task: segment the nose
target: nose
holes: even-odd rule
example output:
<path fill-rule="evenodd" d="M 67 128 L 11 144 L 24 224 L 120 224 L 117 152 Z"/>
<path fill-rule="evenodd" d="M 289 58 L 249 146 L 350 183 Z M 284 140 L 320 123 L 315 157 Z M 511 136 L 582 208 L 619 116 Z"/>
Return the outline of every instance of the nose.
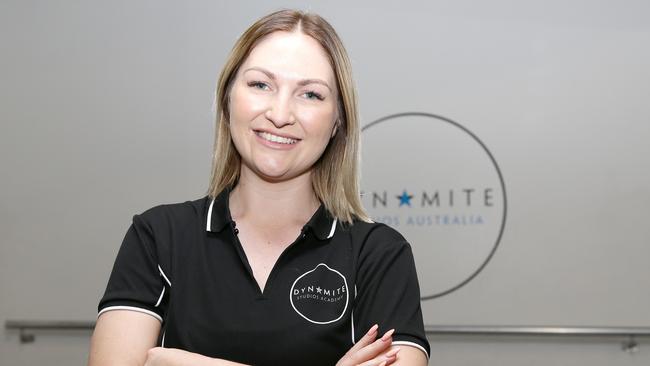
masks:
<path fill-rule="evenodd" d="M 274 124 L 276 128 L 280 128 L 286 125 L 290 125 L 295 123 L 295 117 L 292 103 L 290 95 L 283 93 L 278 93 L 271 101 L 268 108 L 265 113 L 265 117 Z"/>

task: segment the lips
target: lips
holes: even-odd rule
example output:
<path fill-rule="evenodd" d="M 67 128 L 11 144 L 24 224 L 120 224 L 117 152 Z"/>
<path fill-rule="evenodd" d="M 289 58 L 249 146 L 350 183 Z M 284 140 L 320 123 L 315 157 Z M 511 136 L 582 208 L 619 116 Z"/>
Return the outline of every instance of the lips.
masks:
<path fill-rule="evenodd" d="M 298 139 L 286 136 L 282 136 L 274 134 L 264 131 L 254 131 L 256 135 L 267 141 L 282 144 L 291 145 L 296 143 L 300 140 Z"/>

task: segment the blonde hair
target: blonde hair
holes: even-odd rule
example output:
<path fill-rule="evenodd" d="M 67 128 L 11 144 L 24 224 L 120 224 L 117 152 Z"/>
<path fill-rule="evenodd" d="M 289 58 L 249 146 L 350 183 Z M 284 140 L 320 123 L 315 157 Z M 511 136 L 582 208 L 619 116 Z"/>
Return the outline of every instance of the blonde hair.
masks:
<path fill-rule="evenodd" d="M 253 49 L 265 36 L 278 31 L 299 31 L 313 38 L 321 45 L 328 57 L 337 82 L 338 96 L 338 126 L 336 134 L 330 141 L 323 154 L 314 165 L 312 177 L 312 184 L 315 194 L 329 212 L 341 222 L 350 224 L 355 219 L 370 221 L 361 203 L 359 188 L 359 147 L 360 132 L 358 117 L 356 92 L 352 76 L 350 62 L 343 44 L 331 25 L 320 16 L 293 10 L 280 10 L 263 17 L 250 26 L 236 42 L 219 76 L 216 94 L 216 125 L 211 178 L 208 194 L 211 198 L 215 197 L 226 188 L 233 187 L 239 179 L 241 158 L 232 141 L 229 128 L 229 93 L 238 70 Z"/>

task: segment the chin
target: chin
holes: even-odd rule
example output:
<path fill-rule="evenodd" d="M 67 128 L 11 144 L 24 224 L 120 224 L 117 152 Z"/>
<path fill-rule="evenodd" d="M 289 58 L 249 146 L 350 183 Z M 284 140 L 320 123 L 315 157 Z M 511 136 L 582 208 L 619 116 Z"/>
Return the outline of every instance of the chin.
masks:
<path fill-rule="evenodd" d="M 256 174 L 266 181 L 281 181 L 289 179 L 292 177 L 289 171 L 281 169 L 265 168 L 255 170 Z"/>
<path fill-rule="evenodd" d="M 248 165 L 250 171 L 262 179 L 269 182 L 276 182 L 287 181 L 300 176 L 309 171 L 309 169 L 304 170 L 299 167 L 293 165 L 286 161 L 279 161 L 279 159 L 264 159 L 261 161 L 257 161 L 252 164 Z"/>

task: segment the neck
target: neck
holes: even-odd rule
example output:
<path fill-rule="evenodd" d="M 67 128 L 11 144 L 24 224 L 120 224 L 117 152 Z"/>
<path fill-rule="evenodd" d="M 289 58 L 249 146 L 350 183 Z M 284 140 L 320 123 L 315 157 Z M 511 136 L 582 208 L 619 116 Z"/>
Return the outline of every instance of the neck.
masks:
<path fill-rule="evenodd" d="M 309 171 L 288 181 L 276 182 L 269 182 L 261 178 L 247 169 L 242 167 L 239 182 L 230 194 L 230 207 L 231 215 L 235 221 L 240 220 L 245 220 L 261 226 L 272 227 L 279 227 L 289 225 L 304 225 L 318 208 L 320 203 L 312 188 L 311 175 Z"/>

